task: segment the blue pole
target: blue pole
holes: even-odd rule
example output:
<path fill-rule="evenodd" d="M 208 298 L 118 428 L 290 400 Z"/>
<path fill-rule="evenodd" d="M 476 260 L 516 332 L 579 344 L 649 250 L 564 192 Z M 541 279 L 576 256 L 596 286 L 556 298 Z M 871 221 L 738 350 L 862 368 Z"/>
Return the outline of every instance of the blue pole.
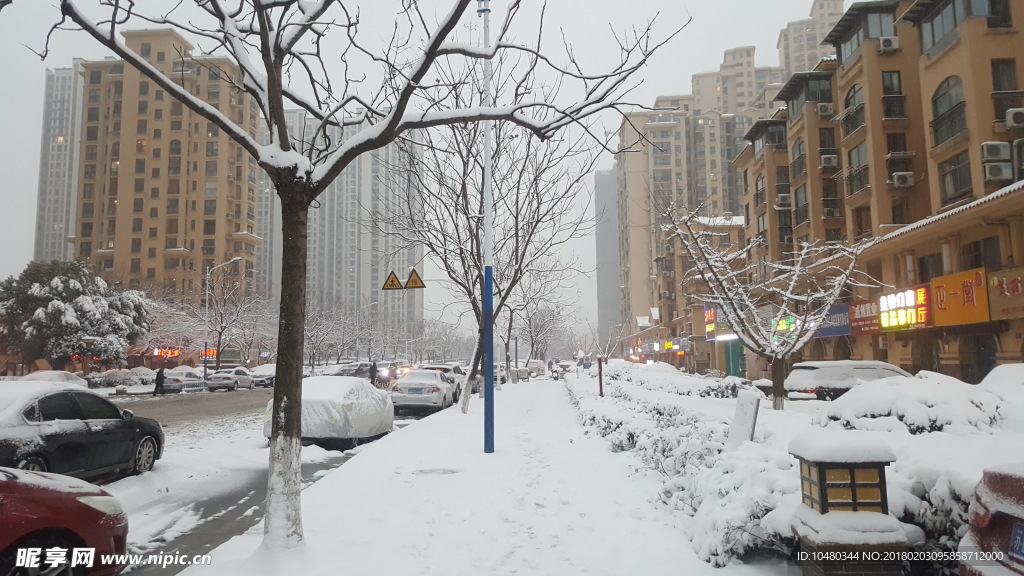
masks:
<path fill-rule="evenodd" d="M 484 447 L 485 453 L 494 453 L 494 362 L 493 339 L 493 288 L 492 267 L 487 265 L 484 269 L 483 322 L 484 333 L 483 337 L 484 355 L 484 384 L 485 388 L 484 423 Z"/>

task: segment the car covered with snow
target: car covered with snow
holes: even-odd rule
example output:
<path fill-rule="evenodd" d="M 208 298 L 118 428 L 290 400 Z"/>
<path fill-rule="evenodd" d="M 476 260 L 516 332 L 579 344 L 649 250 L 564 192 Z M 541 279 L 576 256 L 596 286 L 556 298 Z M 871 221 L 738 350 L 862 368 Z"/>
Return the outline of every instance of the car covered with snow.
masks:
<path fill-rule="evenodd" d="M 219 369 L 206 379 L 207 389 L 212 392 L 222 389 L 234 391 L 240 388 L 246 388 L 251 390 L 254 386 L 253 377 L 251 373 L 246 369 L 241 367 Z"/>
<path fill-rule="evenodd" d="M 455 400 L 454 391 L 454 385 L 447 379 L 443 373 L 437 370 L 422 369 L 412 371 L 396 380 L 391 389 L 392 400 L 396 411 L 407 409 L 427 409 L 435 411 L 441 410 L 453 404 Z"/>
<path fill-rule="evenodd" d="M 959 551 L 965 553 L 959 569 L 960 576 L 978 576 L 994 574 L 1017 575 L 1024 574 L 1024 462 L 1011 463 L 985 469 L 969 507 L 969 529 L 959 544 Z"/>
<path fill-rule="evenodd" d="M 862 381 L 872 381 L 895 376 L 912 377 L 909 373 L 896 366 L 885 362 L 870 360 L 841 360 L 839 361 L 812 361 L 796 363 L 786 378 L 784 385 L 790 399 L 811 399 L 830 400 L 839 397 Z"/>
<path fill-rule="evenodd" d="M 273 387 L 276 379 L 276 364 L 265 364 L 254 367 L 250 372 L 254 379 L 254 385 L 259 386 Z"/>
<path fill-rule="evenodd" d="M 0 383 L 0 466 L 45 472 L 53 472 L 81 478 L 88 478 L 148 472 L 160 457 L 164 443 L 164 433 L 156 420 L 134 416 L 131 411 L 120 409 L 101 396 L 76 384 L 53 382 L 31 382 L 17 381 Z"/>
<path fill-rule="evenodd" d="M 60 382 L 64 382 L 76 384 L 84 387 L 88 387 L 88 383 L 85 379 L 67 371 L 59 370 L 42 370 L 33 372 L 21 377 L 20 380 L 25 381 Z"/>
<path fill-rule="evenodd" d="M 328 449 L 347 449 L 380 437 L 390 432 L 393 428 L 394 408 L 390 394 L 371 385 L 364 378 L 337 376 L 315 376 L 302 379 L 302 442 L 308 444 L 315 444 Z M 271 434 L 273 403 L 273 399 L 268 403 L 264 421 L 264 436 L 269 438 Z"/>
<path fill-rule="evenodd" d="M 4 526 L 0 533 L 0 575 L 57 574 L 101 576 L 113 576 L 125 568 L 112 555 L 125 555 L 128 530 L 128 519 L 119 501 L 103 489 L 84 481 L 55 474 L 0 467 L 0 501 L 4 505 L 0 514 Z M 92 568 L 69 569 L 72 552 L 78 548 L 88 548 L 94 552 Z M 20 550 L 23 554 L 28 549 L 42 549 L 39 568 L 16 568 Z M 45 561 L 62 556 L 66 564 L 50 569 Z"/>

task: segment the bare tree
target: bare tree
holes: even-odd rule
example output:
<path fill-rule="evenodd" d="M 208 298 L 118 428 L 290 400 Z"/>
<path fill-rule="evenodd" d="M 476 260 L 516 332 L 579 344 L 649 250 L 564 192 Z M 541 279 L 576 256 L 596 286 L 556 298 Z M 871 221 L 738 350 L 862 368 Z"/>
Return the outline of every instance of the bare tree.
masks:
<path fill-rule="evenodd" d="M 850 245 L 843 243 L 799 243 L 784 261 L 765 260 L 761 264 L 751 257 L 751 250 L 760 240 L 755 236 L 745 246 L 733 247 L 722 231 L 721 219 L 700 217 L 698 211 L 675 211 L 670 207 L 663 214 L 673 221 L 669 242 L 677 239 L 694 265 L 683 273 L 682 283 L 696 278 L 707 288 L 706 292 L 693 294 L 696 298 L 712 306 L 731 327 L 745 347 L 770 363 L 773 386 L 773 408 L 783 410 L 785 394 L 784 385 L 786 360 L 807 343 L 828 315 L 829 309 L 843 297 L 852 286 L 875 286 L 874 280 L 856 268 L 858 256 L 872 244 L 871 240 Z"/>
<path fill-rule="evenodd" d="M 243 361 L 247 366 L 259 364 L 265 352 L 269 355 L 273 347 L 276 337 L 276 330 L 277 320 L 276 313 L 271 303 L 266 300 L 261 300 L 251 311 L 250 315 L 242 319 L 236 329 L 236 342 L 239 346 Z"/>
<path fill-rule="evenodd" d="M 59 0 L 60 16 L 46 40 L 67 29 L 80 29 L 136 69 L 170 97 L 213 124 L 256 160 L 273 184 L 282 208 L 282 255 L 280 315 L 264 546 L 295 547 L 302 539 L 300 496 L 301 378 L 305 325 L 308 212 L 312 203 L 358 156 L 381 148 L 412 131 L 491 120 L 507 122 L 544 142 L 569 125 L 582 125 L 595 114 L 616 106 L 633 86 L 630 79 L 664 42 L 651 41 L 650 24 L 613 40 L 620 50 L 620 59 L 600 73 L 585 73 L 569 49 L 564 67 L 540 50 L 543 13 L 533 27 L 539 34 L 532 45 L 511 42 L 508 31 L 520 10 L 520 0 L 512 0 L 488 51 L 450 40 L 457 27 L 472 15 L 472 0 L 452 0 L 450 10 L 436 18 L 416 0 L 403 0 L 387 45 L 379 48 L 362 41 L 360 14 L 353 2 L 329 0 L 184 0 L 167 9 L 163 3 L 108 0 Z M 120 37 L 121 30 L 129 26 L 173 28 L 196 42 L 206 56 L 179 55 L 217 72 L 260 111 L 270 142 L 261 144 L 248 128 L 198 97 L 133 50 Z M 471 81 L 472 64 L 509 53 L 519 65 L 505 72 L 505 85 L 517 87 L 502 101 L 472 107 L 452 96 Z M 314 138 L 308 146 L 288 133 L 288 108 L 301 108 L 323 128 L 345 125 L 353 130 L 348 139 Z M 571 98 L 549 99 L 541 91 L 528 98 L 528 89 L 543 86 L 542 73 L 579 87 Z M 323 40 L 333 32 L 340 32 L 342 45 L 334 49 Z M 377 67 L 371 84 L 358 68 L 363 65 Z M 226 57 L 238 70 L 225 70 L 215 63 Z"/>

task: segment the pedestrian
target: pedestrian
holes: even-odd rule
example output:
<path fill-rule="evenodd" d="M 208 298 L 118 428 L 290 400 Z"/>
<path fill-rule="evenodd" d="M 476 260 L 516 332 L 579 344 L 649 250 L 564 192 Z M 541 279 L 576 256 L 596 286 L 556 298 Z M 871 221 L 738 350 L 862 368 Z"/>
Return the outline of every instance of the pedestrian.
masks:
<path fill-rule="evenodd" d="M 164 369 L 162 366 L 157 372 L 155 378 L 155 389 L 153 395 L 162 394 L 164 393 L 164 388 L 165 378 Z"/>
<path fill-rule="evenodd" d="M 371 385 L 375 387 L 377 386 L 378 378 L 378 368 L 376 362 L 371 362 L 370 371 L 369 377 Z"/>

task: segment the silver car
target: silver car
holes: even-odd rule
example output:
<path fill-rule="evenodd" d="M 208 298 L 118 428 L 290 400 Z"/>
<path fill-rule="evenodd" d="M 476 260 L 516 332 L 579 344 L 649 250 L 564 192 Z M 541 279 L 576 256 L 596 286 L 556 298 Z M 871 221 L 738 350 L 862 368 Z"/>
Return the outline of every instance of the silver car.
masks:
<path fill-rule="evenodd" d="M 206 381 L 207 389 L 211 392 L 221 389 L 228 390 L 237 390 L 241 388 L 253 389 L 254 385 L 252 376 L 247 369 L 239 367 L 218 370 L 208 377 Z"/>
<path fill-rule="evenodd" d="M 391 397 L 396 413 L 402 409 L 430 409 L 438 411 L 454 404 L 452 386 L 440 372 L 433 370 L 414 370 L 397 379 L 391 388 L 392 393 Z"/>
<path fill-rule="evenodd" d="M 164 393 L 175 393 L 201 391 L 206 389 L 206 385 L 201 372 L 195 370 L 188 367 L 178 367 L 165 371 L 165 381 L 163 387 Z"/>

